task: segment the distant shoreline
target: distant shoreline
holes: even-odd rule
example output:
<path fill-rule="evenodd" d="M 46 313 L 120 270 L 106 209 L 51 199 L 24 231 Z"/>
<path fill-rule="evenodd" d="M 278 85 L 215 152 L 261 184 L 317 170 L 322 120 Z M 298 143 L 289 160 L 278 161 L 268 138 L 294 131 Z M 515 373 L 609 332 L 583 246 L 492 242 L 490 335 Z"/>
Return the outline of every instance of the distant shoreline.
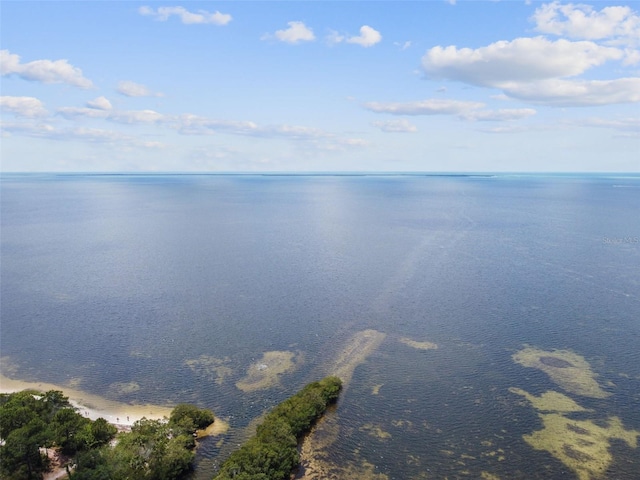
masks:
<path fill-rule="evenodd" d="M 414 171 L 321 171 L 317 172 L 309 171 L 290 172 L 286 171 L 222 172 L 199 172 L 165 171 L 161 172 L 145 171 L 118 172 L 100 171 L 58 171 L 39 171 L 35 172 L 17 171 L 5 171 L 0 173 L 0 178 L 49 176 L 60 177 L 177 177 L 183 176 L 188 177 L 227 177 L 231 176 L 242 177 L 434 177 L 481 178 L 514 177 L 580 178 L 621 178 L 640 179 L 640 172 L 610 171 L 603 172 L 595 171 L 556 172 L 544 171 L 524 171 L 520 172 L 498 171 L 475 172 L 467 171 L 454 172 Z"/>

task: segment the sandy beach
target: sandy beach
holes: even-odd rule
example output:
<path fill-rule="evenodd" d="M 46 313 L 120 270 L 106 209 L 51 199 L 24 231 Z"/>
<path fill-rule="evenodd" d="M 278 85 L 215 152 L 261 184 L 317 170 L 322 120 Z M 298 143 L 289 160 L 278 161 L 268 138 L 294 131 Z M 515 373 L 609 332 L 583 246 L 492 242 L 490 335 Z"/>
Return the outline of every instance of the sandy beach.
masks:
<path fill-rule="evenodd" d="M 151 419 L 159 419 L 168 418 L 173 407 L 147 404 L 141 405 L 128 404 L 111 400 L 79 390 L 53 384 L 41 382 L 30 382 L 12 379 L 0 374 L 0 393 L 12 393 L 28 389 L 45 392 L 51 390 L 58 390 L 68 397 L 71 404 L 84 416 L 93 420 L 103 418 L 117 427 L 119 431 L 129 431 L 134 422 L 144 417 Z M 50 448 L 47 453 L 52 461 L 53 469 L 44 475 L 43 480 L 58 480 L 67 476 L 66 469 L 61 465 L 69 460 L 58 458 L 58 452 Z M 206 429 L 198 431 L 198 438 L 209 436 L 214 436 L 222 434 L 228 430 L 229 424 L 217 417 L 215 422 Z"/>
<path fill-rule="evenodd" d="M 70 403 L 83 415 L 93 420 L 100 417 L 117 426 L 120 430 L 124 430 L 131 426 L 136 421 L 144 417 L 151 419 L 161 419 L 170 415 L 172 407 L 146 404 L 142 405 L 134 405 L 110 400 L 100 396 L 63 386 L 41 382 L 30 382 L 12 379 L 0 374 L 0 393 L 12 393 L 28 389 L 41 391 L 56 390 L 62 391 L 65 396 L 69 397 Z"/>

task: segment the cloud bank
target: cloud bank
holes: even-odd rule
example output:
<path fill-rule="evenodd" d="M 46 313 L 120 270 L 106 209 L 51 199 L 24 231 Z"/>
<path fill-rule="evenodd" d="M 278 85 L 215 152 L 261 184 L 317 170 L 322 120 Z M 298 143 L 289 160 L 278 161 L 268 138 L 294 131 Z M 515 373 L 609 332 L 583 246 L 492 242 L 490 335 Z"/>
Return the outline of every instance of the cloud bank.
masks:
<path fill-rule="evenodd" d="M 191 12 L 180 6 L 168 7 L 161 7 L 154 9 L 148 6 L 141 6 L 138 11 L 142 16 L 150 16 L 159 21 L 166 21 L 172 16 L 178 16 L 183 24 L 210 24 L 222 26 L 227 24 L 232 20 L 232 16 L 228 14 L 223 14 L 218 11 L 211 13 L 205 10 L 198 10 L 197 13 Z"/>
<path fill-rule="evenodd" d="M 44 107 L 43 103 L 38 99 L 33 97 L 19 96 L 0 96 L 0 108 L 3 111 L 9 112 L 17 116 L 31 118 L 47 116 L 48 112 Z"/>
<path fill-rule="evenodd" d="M 450 115 L 457 116 L 460 120 L 477 121 L 508 121 L 521 119 L 535 115 L 536 111 L 528 108 L 488 110 L 483 109 L 486 105 L 481 102 L 464 101 L 441 99 L 428 99 L 428 100 L 409 102 L 370 102 L 363 104 L 364 108 L 376 113 L 383 113 L 395 115 L 408 115 L 412 116 L 429 115 Z M 382 128 L 382 123 L 375 125 Z"/>
<path fill-rule="evenodd" d="M 605 7 L 598 11 L 589 5 L 579 4 L 563 4 L 556 1 L 537 8 L 532 18 L 536 30 L 543 33 L 569 37 L 594 40 L 601 39 L 609 39 L 618 44 L 637 44 L 640 39 L 640 16 L 627 6 L 611 6 Z"/>
<path fill-rule="evenodd" d="M 20 56 L 9 52 L 9 50 L 0 50 L 0 72 L 2 76 L 15 75 L 25 80 L 41 82 L 47 84 L 53 84 L 60 83 L 67 84 L 84 89 L 88 89 L 92 87 L 93 83 L 83 75 L 82 70 L 68 63 L 67 59 L 55 60 L 37 60 L 26 63 L 21 63 Z"/>
<path fill-rule="evenodd" d="M 640 102 L 640 78 L 622 74 L 620 78 L 591 79 L 577 78 L 590 70 L 610 62 L 620 62 L 622 67 L 640 64 L 640 52 L 636 48 L 640 41 L 640 16 L 628 6 L 608 6 L 598 10 L 583 4 L 563 4 L 556 1 L 538 7 L 531 19 L 537 31 L 544 34 L 567 37 L 553 40 L 544 36 L 518 38 L 510 41 L 500 41 L 475 49 L 452 46 L 436 46 L 427 50 L 422 59 L 422 67 L 427 78 L 460 82 L 476 86 L 500 89 L 506 97 L 536 104 L 560 107 L 581 107 Z"/>

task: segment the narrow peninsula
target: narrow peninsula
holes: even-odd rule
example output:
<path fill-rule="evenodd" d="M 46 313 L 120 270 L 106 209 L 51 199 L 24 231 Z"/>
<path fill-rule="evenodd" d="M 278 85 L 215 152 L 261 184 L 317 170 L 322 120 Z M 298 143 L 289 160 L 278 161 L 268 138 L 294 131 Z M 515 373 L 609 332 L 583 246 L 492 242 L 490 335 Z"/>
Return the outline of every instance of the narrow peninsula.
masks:
<path fill-rule="evenodd" d="M 214 480 L 284 480 L 290 478 L 291 473 L 299 465 L 298 443 L 322 415 L 330 404 L 336 401 L 342 386 L 341 380 L 337 377 L 330 376 L 306 386 L 299 392 L 278 405 L 266 415 L 265 419 L 257 428 L 256 435 L 252 437 L 226 460 Z"/>

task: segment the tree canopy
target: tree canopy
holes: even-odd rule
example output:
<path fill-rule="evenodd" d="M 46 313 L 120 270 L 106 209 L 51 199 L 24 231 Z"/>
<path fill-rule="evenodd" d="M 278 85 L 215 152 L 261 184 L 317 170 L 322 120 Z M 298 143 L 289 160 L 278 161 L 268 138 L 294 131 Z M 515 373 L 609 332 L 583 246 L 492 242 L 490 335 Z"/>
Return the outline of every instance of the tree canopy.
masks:
<path fill-rule="evenodd" d="M 329 404 L 337 400 L 342 383 L 338 377 L 327 377 L 320 381 L 308 384 L 300 392 L 277 405 L 257 428 L 256 435 L 251 438 L 238 450 L 232 453 L 224 463 L 214 480 L 274 480 L 287 479 L 299 463 L 298 442 L 311 428 L 324 412 Z"/>
<path fill-rule="evenodd" d="M 0 396 L 0 437 L 5 441 L 0 447 L 0 477 L 7 480 L 23 480 L 40 479 L 49 468 L 49 459 L 42 449 L 53 448 L 70 457 L 73 468 L 69 470 L 71 480 L 176 480 L 191 470 L 195 453 L 195 442 L 193 434 L 196 429 L 204 428 L 215 420 L 212 412 L 190 405 L 180 405 L 173 410 L 169 420 L 151 420 L 144 418 L 134 423 L 130 432 L 118 434 L 115 446 L 108 444 L 116 437 L 117 429 L 103 418 L 92 421 L 79 414 L 60 391 L 51 390 L 45 393 L 26 391 Z"/>

